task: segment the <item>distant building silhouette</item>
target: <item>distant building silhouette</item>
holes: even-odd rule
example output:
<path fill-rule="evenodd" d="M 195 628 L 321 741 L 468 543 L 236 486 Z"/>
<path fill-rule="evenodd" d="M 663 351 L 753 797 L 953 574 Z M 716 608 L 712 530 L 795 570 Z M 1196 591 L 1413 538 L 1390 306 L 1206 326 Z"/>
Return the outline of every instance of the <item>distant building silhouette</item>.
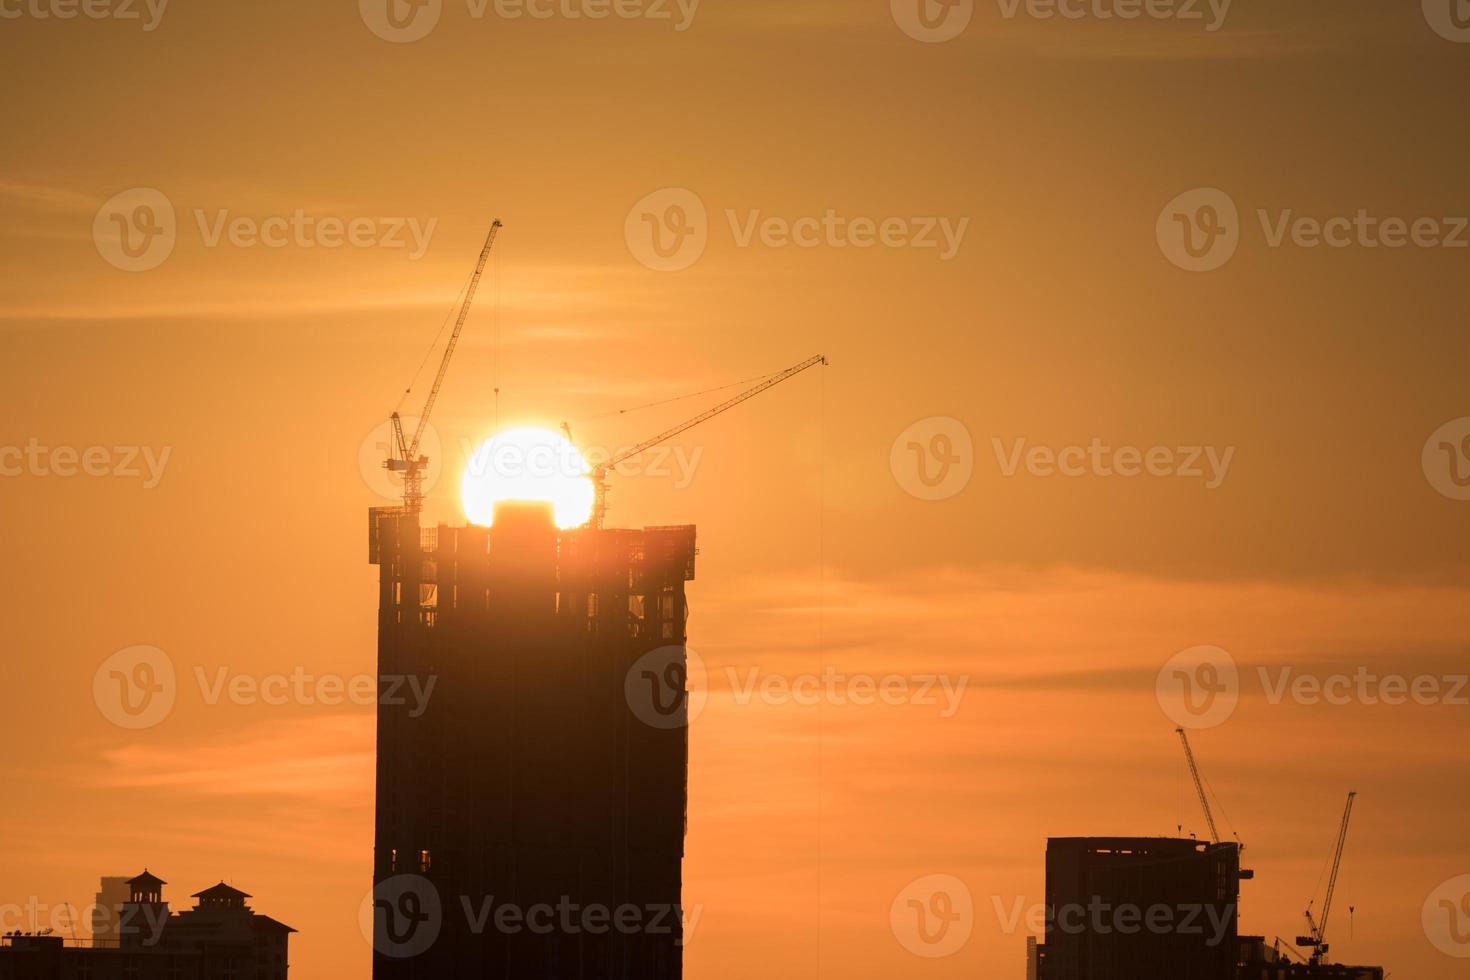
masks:
<path fill-rule="evenodd" d="M 1049 840 L 1046 858 L 1046 902 L 1048 914 L 1045 943 L 1034 950 L 1033 961 L 1038 980 L 1139 980 L 1153 978 L 1176 980 L 1235 980 L 1239 949 L 1238 928 L 1240 849 L 1236 843 L 1209 844 L 1191 839 L 1153 838 L 1058 838 Z"/>
<path fill-rule="evenodd" d="M 198 900 L 193 909 L 171 914 L 162 893 L 165 882 L 147 871 L 127 881 L 128 892 L 118 911 L 114 937 L 77 942 L 54 935 L 11 935 L 0 938 L 0 980 L 254 980 L 286 980 L 289 966 L 288 943 L 294 929 L 254 911 L 245 903 L 251 896 L 222 883 L 192 896 Z M 111 895 L 104 879 L 103 894 Z"/>
<path fill-rule="evenodd" d="M 420 528 L 417 515 L 402 508 L 375 508 L 370 515 L 369 561 L 380 566 L 378 751 L 374 913 L 375 980 L 574 977 L 664 979 L 682 976 L 681 876 L 687 801 L 687 746 L 685 676 L 685 583 L 694 575 L 695 531 L 692 526 L 639 529 L 556 529 L 548 505 L 506 503 L 498 507 L 493 527 Z M 648 654 L 657 662 L 647 671 L 629 672 Z M 650 716 L 636 710 L 646 689 Z"/>
<path fill-rule="evenodd" d="M 1383 968 L 1299 963 L 1260 936 L 1238 936 L 1240 883 L 1255 876 L 1240 867 L 1241 845 L 1179 838 L 1055 838 L 1048 841 L 1046 860 L 1047 923 L 1044 945 L 1028 938 L 1027 980 L 1384 980 Z"/>
<path fill-rule="evenodd" d="M 101 943 L 117 942 L 119 938 L 119 919 L 122 906 L 129 900 L 130 892 L 127 878 L 119 876 L 101 877 L 100 887 L 95 899 L 91 917 L 91 934 L 94 942 Z"/>

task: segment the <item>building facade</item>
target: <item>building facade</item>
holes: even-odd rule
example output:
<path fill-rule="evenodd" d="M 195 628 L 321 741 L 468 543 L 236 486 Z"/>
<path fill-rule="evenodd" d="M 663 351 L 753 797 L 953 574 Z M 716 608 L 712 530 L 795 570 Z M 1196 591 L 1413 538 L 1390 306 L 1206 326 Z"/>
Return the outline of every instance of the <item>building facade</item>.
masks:
<path fill-rule="evenodd" d="M 660 980 L 682 976 L 681 881 L 687 794 L 685 583 L 694 576 L 694 527 L 557 530 L 548 505 L 501 504 L 492 527 L 420 528 L 417 514 L 381 507 L 370 513 L 369 561 L 379 566 L 379 714 L 373 929 L 376 980 L 590 976 Z"/>

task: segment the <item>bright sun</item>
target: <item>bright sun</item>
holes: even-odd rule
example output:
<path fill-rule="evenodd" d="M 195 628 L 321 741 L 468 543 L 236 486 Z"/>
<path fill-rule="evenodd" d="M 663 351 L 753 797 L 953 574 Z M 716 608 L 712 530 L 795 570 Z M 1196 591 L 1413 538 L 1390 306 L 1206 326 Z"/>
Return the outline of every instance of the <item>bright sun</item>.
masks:
<path fill-rule="evenodd" d="M 502 431 L 481 444 L 472 456 L 461 483 L 462 506 L 468 520 L 478 526 L 492 525 L 495 503 L 506 500 L 551 502 L 555 524 L 563 529 L 581 526 L 591 518 L 594 496 L 590 468 L 576 446 L 558 432 L 538 427 L 526 426 Z"/>

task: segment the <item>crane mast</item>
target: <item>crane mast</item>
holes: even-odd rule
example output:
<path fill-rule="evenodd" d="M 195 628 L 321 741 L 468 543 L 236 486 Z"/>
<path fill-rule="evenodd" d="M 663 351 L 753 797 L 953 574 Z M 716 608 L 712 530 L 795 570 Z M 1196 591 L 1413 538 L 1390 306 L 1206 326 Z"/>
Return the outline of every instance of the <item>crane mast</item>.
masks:
<path fill-rule="evenodd" d="M 1333 855 L 1332 864 L 1319 922 L 1313 917 L 1310 902 L 1305 914 L 1309 935 L 1298 938 L 1298 945 L 1313 950 L 1309 961 L 1314 965 L 1322 964 L 1330 948 L 1325 940 L 1327 928 L 1346 843 L 1352 813 L 1357 792 L 1353 791 L 1348 794 Z"/>
<path fill-rule="evenodd" d="M 610 470 L 625 461 L 661 444 L 685 431 L 718 415 L 814 366 L 828 363 L 824 355 L 815 355 L 772 376 L 737 395 L 657 435 L 619 453 L 593 469 L 594 502 L 589 527 L 602 529 L 607 509 L 607 475 Z M 563 431 L 570 437 L 570 427 L 563 423 Z"/>
<path fill-rule="evenodd" d="M 422 503 L 424 472 L 430 460 L 419 453 L 422 438 L 464 325 L 498 231 L 503 225 L 495 218 L 489 231 L 473 273 L 467 285 L 465 295 L 435 377 L 411 440 L 406 439 L 400 414 L 396 411 L 391 416 L 393 446 L 391 456 L 383 464 L 387 470 L 403 474 L 404 488 L 403 498 L 406 512 L 418 514 Z"/>
<path fill-rule="evenodd" d="M 1176 730 L 1182 743 L 1188 765 L 1208 827 L 1210 838 L 1210 843 L 1220 843 L 1220 838 L 1199 768 L 1187 737 L 1187 732 L 1181 727 Z"/>

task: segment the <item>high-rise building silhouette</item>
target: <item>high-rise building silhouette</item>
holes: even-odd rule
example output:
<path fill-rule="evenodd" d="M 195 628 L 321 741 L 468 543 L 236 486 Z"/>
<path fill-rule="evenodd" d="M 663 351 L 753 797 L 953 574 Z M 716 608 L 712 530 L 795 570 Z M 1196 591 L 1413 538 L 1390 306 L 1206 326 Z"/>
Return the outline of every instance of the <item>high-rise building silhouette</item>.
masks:
<path fill-rule="evenodd" d="M 379 707 L 374 909 L 374 975 L 377 980 L 577 976 L 658 980 L 682 976 L 681 877 L 687 799 L 687 730 L 685 724 L 685 585 L 694 575 L 694 527 L 557 530 L 548 505 L 501 504 L 492 527 L 420 527 L 418 515 L 403 508 L 375 508 L 370 515 L 369 561 L 379 566 Z"/>
<path fill-rule="evenodd" d="M 1385 980 L 1382 967 L 1305 962 L 1306 955 L 1280 940 L 1268 945 L 1264 937 L 1239 935 L 1240 882 L 1255 876 L 1240 867 L 1241 845 L 1233 842 L 1210 843 L 1189 838 L 1056 838 L 1049 840 L 1046 857 L 1046 925 L 1044 945 L 1031 936 L 1027 943 L 1026 980 Z"/>
<path fill-rule="evenodd" d="M 1240 880 L 1251 875 L 1241 870 L 1239 844 L 1167 838 L 1056 838 L 1049 840 L 1046 857 L 1046 942 L 1033 951 L 1033 968 L 1040 980 L 1141 980 L 1145 978 L 1175 978 L 1191 980 L 1235 980 L 1239 952 L 1238 923 Z"/>

